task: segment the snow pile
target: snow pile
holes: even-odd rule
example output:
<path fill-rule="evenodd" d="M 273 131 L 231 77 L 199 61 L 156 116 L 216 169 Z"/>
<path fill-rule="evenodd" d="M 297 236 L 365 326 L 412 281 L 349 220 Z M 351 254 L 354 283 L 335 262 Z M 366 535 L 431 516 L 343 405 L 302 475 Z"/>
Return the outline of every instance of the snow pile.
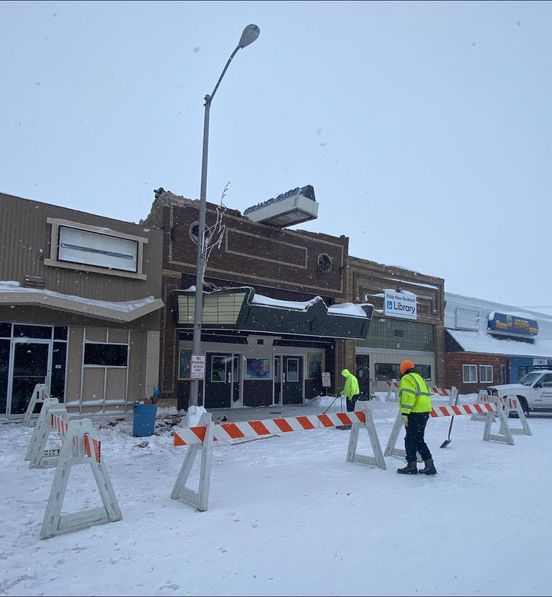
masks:
<path fill-rule="evenodd" d="M 332 428 L 285 434 L 234 445 L 215 442 L 208 511 L 203 513 L 169 497 L 186 453 L 185 447 L 174 447 L 170 432 L 179 417 L 159 411 L 154 437 L 133 438 L 131 416 L 92 419 L 102 442 L 102 452 L 124 519 L 41 541 L 38 537 L 55 469 L 31 470 L 23 459 L 32 430 L 12 421 L 0 425 L 0 457 L 7 486 L 0 501 L 2 573 L 0 595 L 521 595 L 549 595 L 552 586 L 550 514 L 552 415 L 532 416 L 529 420 L 533 436 L 515 435 L 515 446 L 482 441 L 483 424 L 463 415 L 455 418 L 448 448 L 438 448 L 447 437 L 450 418 L 430 419 L 426 436 L 439 473 L 435 477 L 396 475 L 401 459 L 386 457 L 387 470 L 345 462 L 349 432 Z M 63 511 L 101 504 L 89 466 L 72 468 Z M 380 443 L 384 449 L 397 413 L 397 404 L 385 402 L 385 394 L 370 402 Z M 272 418 L 275 407 L 212 411 L 216 419 Z M 321 397 L 308 406 L 284 405 L 282 417 L 321 413 L 335 397 Z M 368 435 L 360 432 L 359 454 L 372 454 Z M 199 470 L 197 461 L 188 484 L 197 489 Z M 340 410 L 337 398 L 330 412 Z"/>

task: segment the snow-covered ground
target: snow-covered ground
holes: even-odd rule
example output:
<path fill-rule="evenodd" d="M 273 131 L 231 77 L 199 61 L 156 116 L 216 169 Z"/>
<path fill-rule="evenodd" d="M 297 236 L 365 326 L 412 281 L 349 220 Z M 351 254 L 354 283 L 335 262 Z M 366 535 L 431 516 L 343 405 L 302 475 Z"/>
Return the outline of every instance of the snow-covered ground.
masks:
<path fill-rule="evenodd" d="M 349 432 L 333 428 L 293 433 L 235 445 L 215 444 L 208 512 L 201 513 L 169 497 L 187 448 L 173 446 L 169 422 L 177 418 L 159 412 L 156 435 L 148 438 L 132 438 L 132 420 L 95 419 L 106 464 L 124 519 L 40 541 L 39 533 L 55 469 L 29 469 L 24 457 L 32 430 L 12 421 L 0 425 L 2 484 L 0 547 L 0 594 L 14 595 L 550 595 L 552 588 L 552 543 L 551 508 L 552 478 L 552 415 L 530 417 L 532 436 L 515 435 L 515 446 L 483 441 L 483 424 L 464 416 L 455 418 L 450 446 L 439 449 L 447 436 L 450 418 L 431 419 L 425 434 L 439 471 L 436 477 L 396 475 L 401 459 L 386 457 L 387 470 L 345 462 Z M 89 466 L 72 468 L 64 512 L 101 504 Z M 386 446 L 398 405 L 380 400 L 370 402 L 382 450 Z M 270 408 L 213 412 L 216 419 L 274 418 Z M 332 399 L 325 398 L 311 407 L 284 407 L 283 417 L 322 412 Z M 362 433 L 359 452 L 372 454 L 368 437 Z M 197 463 L 190 484 L 198 480 Z M 338 399 L 330 411 L 340 411 Z"/>

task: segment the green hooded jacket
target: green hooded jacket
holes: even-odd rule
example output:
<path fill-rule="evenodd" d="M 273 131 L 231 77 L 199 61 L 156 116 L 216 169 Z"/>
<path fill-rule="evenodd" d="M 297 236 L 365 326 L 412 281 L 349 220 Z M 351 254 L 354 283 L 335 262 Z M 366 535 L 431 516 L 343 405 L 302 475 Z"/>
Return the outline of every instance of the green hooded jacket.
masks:
<path fill-rule="evenodd" d="M 349 400 L 360 393 L 358 381 L 356 377 L 347 369 L 343 369 L 341 373 L 345 380 L 345 384 L 343 390 L 341 391 L 341 395 L 346 396 Z"/>

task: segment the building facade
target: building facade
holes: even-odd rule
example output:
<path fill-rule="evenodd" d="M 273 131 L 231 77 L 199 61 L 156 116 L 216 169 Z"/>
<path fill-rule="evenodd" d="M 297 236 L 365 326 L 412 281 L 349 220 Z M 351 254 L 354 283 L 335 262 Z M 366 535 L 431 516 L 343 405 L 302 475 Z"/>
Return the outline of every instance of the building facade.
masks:
<path fill-rule="evenodd" d="M 413 360 L 419 372 L 431 384 L 443 387 L 446 381 L 444 335 L 444 279 L 349 256 L 347 260 L 347 299 L 354 302 L 367 301 L 374 305 L 373 321 L 366 339 L 348 345 L 347 363 L 356 369 L 363 394 L 387 391 L 389 381 L 400 379 L 399 363 L 405 359 Z"/>
<path fill-rule="evenodd" d="M 161 312 L 161 266 L 162 232 L 139 225 L 5 194 L 0 194 L 0 363 L 0 413 L 19 415 L 25 412 L 35 384 L 45 383 L 50 394 L 66 404 L 70 411 L 82 413 L 124 411 L 135 402 L 150 396 L 159 382 L 159 332 Z"/>
<path fill-rule="evenodd" d="M 448 384 L 456 386 L 461 394 L 475 393 L 489 385 L 515 383 L 532 368 L 552 365 L 552 318 L 546 315 L 480 299 L 446 292 L 445 315 L 447 375 Z"/>
<path fill-rule="evenodd" d="M 372 309 L 369 305 L 344 305 L 348 238 L 287 229 L 279 225 L 269 225 L 244 216 L 237 210 L 225 209 L 223 215 L 217 205 L 207 203 L 207 230 L 213 249 L 209 256 L 205 276 L 202 339 L 202 350 L 205 355 L 205 379 L 200 382 L 200 401 L 206 408 L 272 405 L 301 402 L 324 392 L 322 373 L 329 373 L 330 385 L 326 391 L 334 392 L 343 386 L 341 374 L 345 356 L 345 344 L 353 338 L 366 337 Z M 156 227 L 163 231 L 163 299 L 166 305 L 161 326 L 161 397 L 176 401 L 178 408 L 188 408 L 191 379 L 191 363 L 199 201 L 188 200 L 160 188 L 144 225 Z M 290 212 L 275 214 L 272 200 L 264 208 L 274 223 L 281 217 L 285 225 L 290 225 Z M 314 201 L 314 194 L 309 186 L 309 201 Z M 291 200 L 286 193 L 282 204 Z"/>

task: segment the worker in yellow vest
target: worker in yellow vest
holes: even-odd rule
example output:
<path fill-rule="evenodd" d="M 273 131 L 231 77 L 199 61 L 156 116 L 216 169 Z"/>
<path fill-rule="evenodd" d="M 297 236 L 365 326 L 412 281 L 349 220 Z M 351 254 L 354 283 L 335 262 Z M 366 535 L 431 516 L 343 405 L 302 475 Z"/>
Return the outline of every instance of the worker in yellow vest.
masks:
<path fill-rule="evenodd" d="M 399 402 L 403 423 L 406 429 L 405 446 L 407 466 L 396 471 L 401 474 L 415 474 L 420 473 L 428 475 L 436 475 L 436 471 L 430 450 L 426 444 L 424 438 L 425 429 L 432 409 L 431 402 L 431 394 L 425 381 L 415 370 L 415 363 L 410 360 L 405 360 L 400 363 L 401 380 L 399 386 Z M 425 463 L 425 468 L 418 470 L 416 464 L 418 451 Z"/>
<path fill-rule="evenodd" d="M 360 393 L 359 385 L 358 380 L 348 369 L 343 369 L 341 373 L 345 380 L 344 388 L 341 392 L 341 396 L 346 397 L 346 407 L 348 412 L 354 411 L 356 402 Z"/>

